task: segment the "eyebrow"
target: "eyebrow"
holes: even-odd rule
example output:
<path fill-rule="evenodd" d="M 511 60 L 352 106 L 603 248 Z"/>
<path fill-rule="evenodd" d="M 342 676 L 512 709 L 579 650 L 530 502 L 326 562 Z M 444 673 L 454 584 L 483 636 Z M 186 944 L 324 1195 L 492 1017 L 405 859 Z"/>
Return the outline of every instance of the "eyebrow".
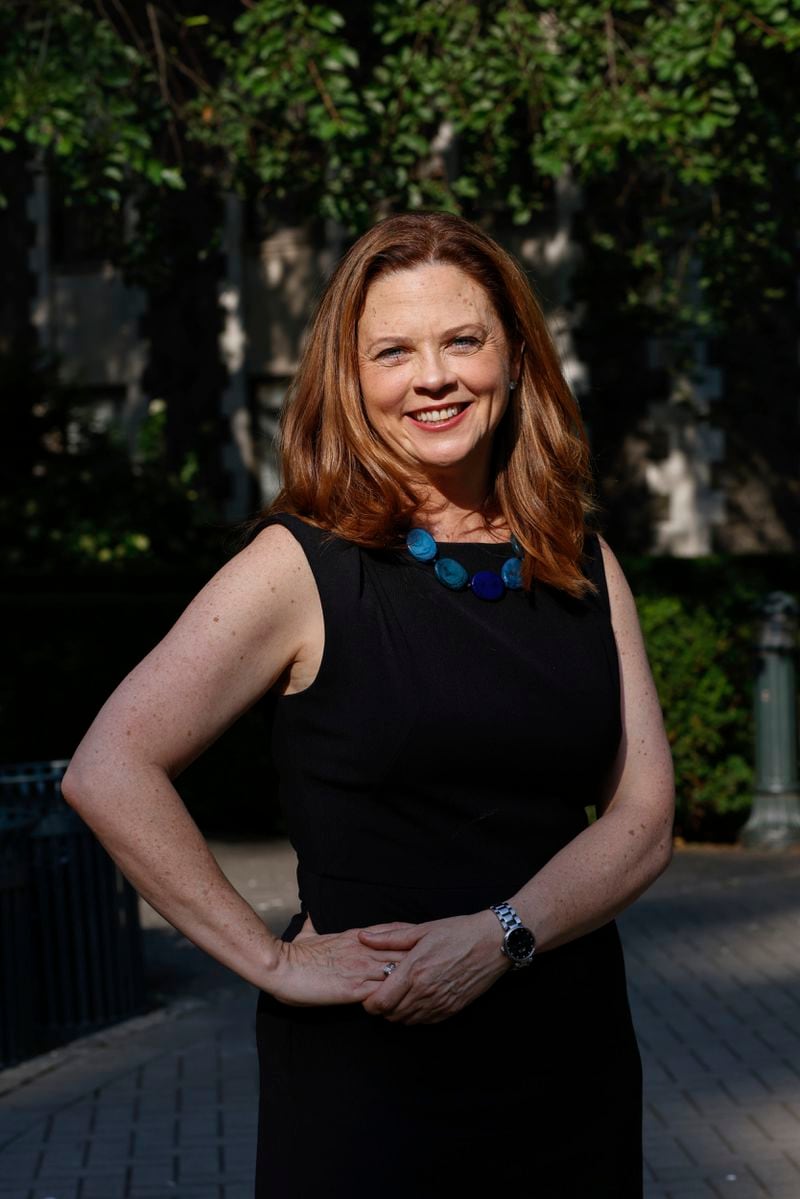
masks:
<path fill-rule="evenodd" d="M 477 330 L 485 336 L 489 333 L 485 325 L 480 322 L 465 322 L 446 330 L 442 334 L 442 339 L 446 340 L 460 333 L 470 330 Z M 368 353 L 381 346 L 388 347 L 405 343 L 412 339 L 399 335 L 394 336 L 388 335 L 370 342 L 366 348 Z"/>

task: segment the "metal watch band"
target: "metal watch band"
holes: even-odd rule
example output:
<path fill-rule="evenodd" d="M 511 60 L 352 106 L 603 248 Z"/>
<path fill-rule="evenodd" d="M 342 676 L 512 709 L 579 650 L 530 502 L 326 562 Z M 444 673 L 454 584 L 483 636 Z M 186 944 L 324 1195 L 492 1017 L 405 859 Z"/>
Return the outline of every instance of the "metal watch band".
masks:
<path fill-rule="evenodd" d="M 530 964 L 535 950 L 535 936 L 522 922 L 517 912 L 509 902 L 505 901 L 501 904 L 492 905 L 491 909 L 500 922 L 504 932 L 503 942 L 501 946 L 501 952 L 511 961 L 513 969 L 520 969 Z M 510 947 L 511 934 L 519 931 L 529 939 L 530 947 L 524 956 L 518 956 Z"/>
<path fill-rule="evenodd" d="M 522 922 L 517 912 L 509 903 L 504 901 L 503 903 L 491 906 L 491 910 L 496 914 L 506 934 L 513 929 L 522 925 Z"/>

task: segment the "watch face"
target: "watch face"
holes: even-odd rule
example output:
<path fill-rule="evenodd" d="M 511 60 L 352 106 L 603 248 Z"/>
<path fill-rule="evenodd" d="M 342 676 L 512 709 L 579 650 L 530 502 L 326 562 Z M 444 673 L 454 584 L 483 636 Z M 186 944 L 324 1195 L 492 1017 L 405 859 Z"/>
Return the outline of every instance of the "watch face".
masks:
<path fill-rule="evenodd" d="M 510 931 L 506 937 L 506 945 L 508 956 L 515 962 L 524 962 L 530 960 L 535 950 L 535 939 L 533 934 L 527 927 L 519 927 Z"/>

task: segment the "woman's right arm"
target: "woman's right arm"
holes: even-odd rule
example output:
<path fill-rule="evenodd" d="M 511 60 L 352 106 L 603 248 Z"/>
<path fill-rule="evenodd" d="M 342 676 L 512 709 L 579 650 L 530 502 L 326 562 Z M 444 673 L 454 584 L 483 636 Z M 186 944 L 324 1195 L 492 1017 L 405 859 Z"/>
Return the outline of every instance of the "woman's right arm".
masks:
<path fill-rule="evenodd" d="M 89 825 L 143 897 L 193 942 L 248 981 L 288 1002 L 300 1004 L 362 1002 L 380 983 L 386 955 L 361 947 L 356 932 L 323 937 L 304 932 L 299 944 L 289 945 L 272 936 L 255 912 L 226 880 L 171 781 L 279 680 L 298 691 L 314 678 L 325 632 L 315 581 L 300 546 L 285 528 L 270 525 L 210 580 L 159 644 L 123 680 L 101 709 L 73 756 L 62 783 L 64 797 Z"/>

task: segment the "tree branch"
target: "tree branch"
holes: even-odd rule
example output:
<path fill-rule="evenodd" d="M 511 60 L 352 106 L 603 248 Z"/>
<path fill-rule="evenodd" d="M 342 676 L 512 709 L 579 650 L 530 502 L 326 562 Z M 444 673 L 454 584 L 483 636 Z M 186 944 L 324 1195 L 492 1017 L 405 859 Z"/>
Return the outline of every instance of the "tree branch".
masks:
<path fill-rule="evenodd" d="M 308 70 L 314 84 L 322 100 L 324 106 L 331 119 L 340 127 L 344 127 L 345 123 L 338 111 L 324 83 L 324 81 L 315 63 L 314 59 L 309 59 L 307 63 Z"/>
<path fill-rule="evenodd" d="M 177 162 L 182 162 L 182 155 L 180 141 L 173 116 L 174 106 L 170 94 L 168 84 L 168 68 L 156 12 L 153 3 L 147 2 L 146 9 L 157 58 L 159 87 L 163 101 L 170 115 L 169 120 L 169 132 Z"/>
<path fill-rule="evenodd" d="M 210 84 L 197 73 L 176 57 L 172 60 L 172 65 L 174 69 L 179 71 L 192 81 L 198 89 L 205 92 L 209 92 L 213 90 Z"/>
<path fill-rule="evenodd" d="M 112 3 L 128 31 L 128 33 L 142 57 L 146 59 L 149 57 L 146 46 L 141 38 L 135 25 L 120 0 L 111 0 Z M 100 0 L 96 0 L 100 9 L 104 17 L 113 28 L 113 23 L 107 16 Z"/>
<path fill-rule="evenodd" d="M 167 81 L 167 68 L 166 59 L 158 25 L 158 21 L 153 4 L 148 2 L 146 6 L 146 10 L 157 58 L 159 87 L 164 104 L 171 110 L 172 106 Z"/>
<path fill-rule="evenodd" d="M 752 12 L 748 10 L 742 10 L 741 15 L 748 20 L 762 31 L 770 36 L 775 38 L 787 45 L 789 44 L 789 40 L 785 35 Z"/>

